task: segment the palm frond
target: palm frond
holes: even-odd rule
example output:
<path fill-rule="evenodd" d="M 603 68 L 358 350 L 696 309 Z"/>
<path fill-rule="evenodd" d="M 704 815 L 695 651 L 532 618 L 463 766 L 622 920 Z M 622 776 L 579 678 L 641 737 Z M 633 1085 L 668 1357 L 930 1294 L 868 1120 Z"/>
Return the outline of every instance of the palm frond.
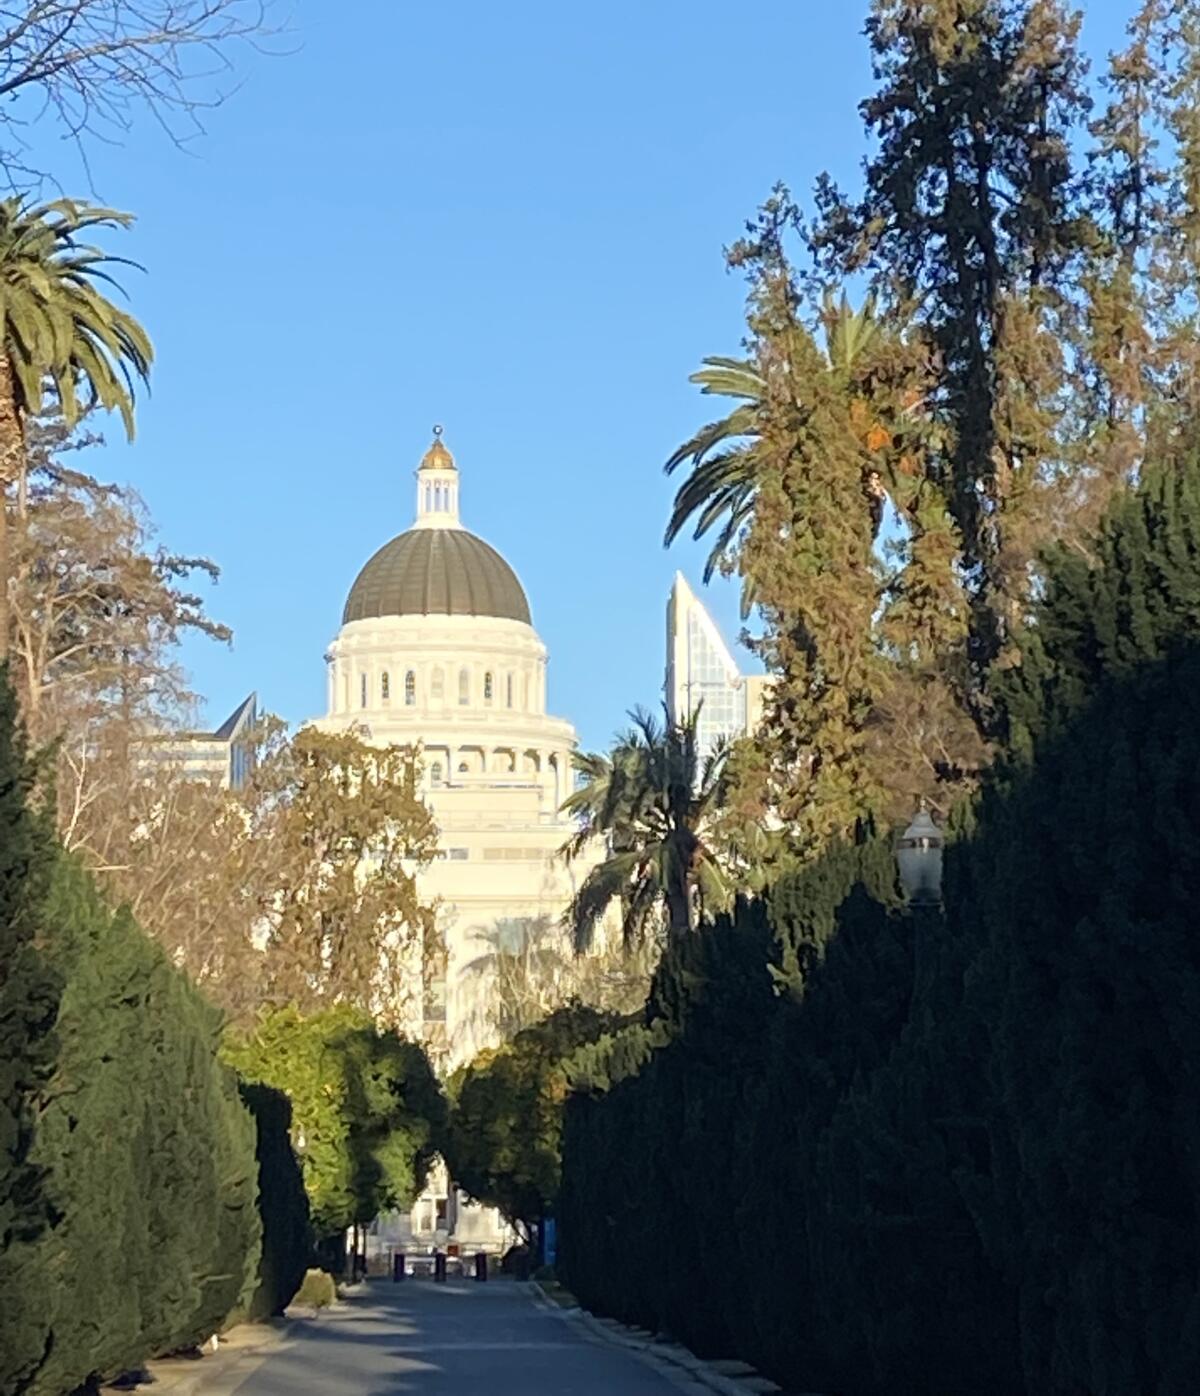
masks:
<path fill-rule="evenodd" d="M 138 265 L 108 254 L 80 237 L 90 229 L 127 229 L 133 217 L 117 210 L 63 199 L 32 206 L 14 197 L 0 200 L 0 335 L 13 372 L 17 411 L 22 417 L 43 412 L 48 393 L 69 424 L 94 405 L 120 413 L 128 437 L 134 434 L 135 385 L 148 382 L 154 349 L 141 323 L 105 295 L 101 287 L 120 288 L 109 269 L 117 265 Z"/>

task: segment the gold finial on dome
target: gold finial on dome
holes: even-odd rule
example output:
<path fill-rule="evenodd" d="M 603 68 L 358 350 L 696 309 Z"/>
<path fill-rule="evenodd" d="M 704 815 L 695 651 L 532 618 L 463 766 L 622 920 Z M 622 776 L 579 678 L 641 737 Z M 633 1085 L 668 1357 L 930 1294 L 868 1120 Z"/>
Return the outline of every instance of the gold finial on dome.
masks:
<path fill-rule="evenodd" d="M 437 470 L 456 469 L 456 465 L 453 457 L 441 440 L 444 428 L 440 425 L 434 425 L 433 430 L 434 440 L 422 459 L 420 466 L 420 470 Z"/>

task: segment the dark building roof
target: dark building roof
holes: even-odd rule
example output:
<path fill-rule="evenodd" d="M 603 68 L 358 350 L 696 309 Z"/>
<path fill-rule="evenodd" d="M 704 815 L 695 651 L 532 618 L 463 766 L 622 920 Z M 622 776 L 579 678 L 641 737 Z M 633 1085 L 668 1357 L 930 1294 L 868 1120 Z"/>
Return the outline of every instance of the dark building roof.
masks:
<path fill-rule="evenodd" d="M 478 537 L 460 528 L 417 528 L 401 534 L 380 548 L 362 569 L 352 587 L 344 609 L 343 623 L 381 616 L 423 614 L 491 616 L 531 623 L 528 601 L 515 573 L 498 552 Z"/>

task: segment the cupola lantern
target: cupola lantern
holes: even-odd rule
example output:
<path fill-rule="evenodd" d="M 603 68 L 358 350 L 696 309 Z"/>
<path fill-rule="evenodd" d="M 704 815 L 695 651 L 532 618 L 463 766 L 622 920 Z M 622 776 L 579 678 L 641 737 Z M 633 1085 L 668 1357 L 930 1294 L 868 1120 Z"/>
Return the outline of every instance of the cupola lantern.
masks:
<path fill-rule="evenodd" d="M 424 456 L 417 471 L 417 506 L 415 527 L 420 528 L 459 528 L 459 474 L 453 457 L 441 440 L 443 429 L 440 425 L 433 427 L 434 440 Z"/>

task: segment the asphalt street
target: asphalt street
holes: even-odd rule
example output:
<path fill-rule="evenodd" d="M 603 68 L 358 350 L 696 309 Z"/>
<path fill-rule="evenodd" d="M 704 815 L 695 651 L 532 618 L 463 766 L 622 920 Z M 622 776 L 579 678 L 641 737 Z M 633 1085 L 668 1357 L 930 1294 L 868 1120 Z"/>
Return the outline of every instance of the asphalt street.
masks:
<path fill-rule="evenodd" d="M 600 1340 L 569 1315 L 538 1299 L 526 1285 L 505 1281 L 435 1285 L 430 1281 L 410 1279 L 398 1285 L 378 1280 L 335 1309 L 294 1324 L 285 1340 L 266 1354 L 254 1368 L 212 1388 L 212 1396 L 453 1396 L 652 1396 L 700 1395 L 705 1389 L 682 1374 Z"/>

